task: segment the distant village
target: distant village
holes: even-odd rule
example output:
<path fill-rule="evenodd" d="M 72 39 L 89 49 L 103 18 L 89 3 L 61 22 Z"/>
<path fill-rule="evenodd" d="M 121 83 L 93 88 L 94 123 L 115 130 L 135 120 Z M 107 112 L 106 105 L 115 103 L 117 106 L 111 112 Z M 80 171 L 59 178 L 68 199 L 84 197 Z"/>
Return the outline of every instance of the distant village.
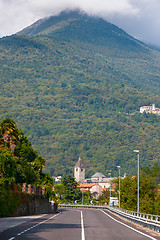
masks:
<path fill-rule="evenodd" d="M 79 183 L 78 187 L 80 188 L 81 192 L 90 191 L 91 194 L 94 199 L 98 199 L 101 194 L 102 196 L 103 191 L 108 190 L 110 191 L 110 197 L 112 194 L 112 192 L 115 192 L 116 184 L 112 181 L 116 179 L 115 177 L 111 177 L 111 175 L 110 173 L 110 177 L 106 177 L 106 176 L 99 172 L 98 172 L 91 176 L 91 178 L 87 179 L 85 177 L 85 167 L 80 156 L 75 166 L 74 167 L 74 176 L 75 180 Z M 150 105 L 152 106 L 144 106 L 140 107 L 140 113 L 148 113 L 153 114 L 160 115 L 160 109 L 158 108 L 156 108 L 155 104 Z M 58 177 L 54 177 L 55 182 L 61 182 L 62 178 L 62 176 L 56 176 Z M 114 199 L 113 197 L 112 201 L 113 201 L 115 205 L 118 205 L 118 199 L 116 198 Z M 120 179 L 124 179 L 126 177 L 125 175 Z"/>
<path fill-rule="evenodd" d="M 152 106 L 144 106 L 140 107 L 140 113 L 145 113 L 143 112 L 153 114 L 160 115 L 160 108 L 156 108 L 155 104 L 150 105 Z"/>
<path fill-rule="evenodd" d="M 85 167 L 81 158 L 79 156 L 79 158 L 75 166 L 74 167 L 74 176 L 75 180 L 80 184 L 78 186 L 81 190 L 81 192 L 90 191 L 91 194 L 94 199 L 96 199 L 104 192 L 102 191 L 108 190 L 111 192 L 109 193 L 115 192 L 116 184 L 111 182 L 117 178 L 109 176 L 111 177 L 107 178 L 106 176 L 99 172 L 96 173 L 88 179 L 85 178 Z M 59 176 L 55 178 L 55 181 L 61 181 L 62 178 L 63 177 Z M 119 203 L 114 201 L 119 201 L 116 198 L 111 200 L 117 205 Z M 122 177 L 120 178 L 122 179 L 126 178 L 124 177 L 126 176 Z"/>
<path fill-rule="evenodd" d="M 90 191 L 90 194 L 91 192 L 93 198 L 97 199 L 102 193 L 102 192 L 106 190 L 110 190 L 111 192 L 115 191 L 116 185 L 117 184 L 111 182 L 116 178 L 111 177 L 107 178 L 106 176 L 99 172 L 95 173 L 90 179 L 86 179 L 85 176 L 85 168 L 81 158 L 79 156 L 79 158 L 74 168 L 74 175 L 75 179 L 79 184 L 81 191 Z"/>

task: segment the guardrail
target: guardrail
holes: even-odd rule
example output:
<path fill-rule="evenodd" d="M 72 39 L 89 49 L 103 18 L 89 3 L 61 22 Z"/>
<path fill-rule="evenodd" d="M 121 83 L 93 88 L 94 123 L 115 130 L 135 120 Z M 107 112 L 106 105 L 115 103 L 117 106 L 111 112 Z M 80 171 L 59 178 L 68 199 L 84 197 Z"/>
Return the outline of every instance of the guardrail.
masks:
<path fill-rule="evenodd" d="M 59 204 L 60 207 L 66 207 L 83 208 L 91 208 L 102 209 L 106 209 L 117 214 L 122 217 L 128 220 L 143 226 L 155 231 L 160 232 L 160 216 L 158 215 L 147 214 L 143 213 L 139 213 L 123 209 L 120 209 L 116 207 L 111 207 L 107 205 L 91 205 L 73 204 Z"/>

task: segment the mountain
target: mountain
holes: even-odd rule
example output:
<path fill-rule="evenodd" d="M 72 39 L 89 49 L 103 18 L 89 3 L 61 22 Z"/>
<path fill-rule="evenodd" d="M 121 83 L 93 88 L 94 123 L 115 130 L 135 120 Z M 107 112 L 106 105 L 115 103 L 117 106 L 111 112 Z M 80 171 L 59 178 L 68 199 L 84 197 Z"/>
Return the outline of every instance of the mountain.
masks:
<path fill-rule="evenodd" d="M 71 173 L 80 155 L 86 167 L 87 176 L 99 171 L 106 175 L 110 170 L 113 175 L 118 175 L 116 165 L 121 165 L 122 174 L 136 174 L 137 160 L 133 150 L 140 149 L 140 167 L 152 166 L 155 162 L 159 162 L 160 116 L 144 114 L 139 113 L 139 106 L 155 104 L 160 108 L 160 53 L 134 38 L 118 27 L 100 18 L 90 17 L 75 11 L 76 12 L 63 12 L 59 15 L 40 20 L 18 33 L 14 35 L 0 39 L 0 87 L 1 91 L 0 100 L 1 104 L 0 113 L 0 121 L 7 117 L 14 119 L 22 129 L 39 153 L 47 162 L 45 170 L 52 175 Z"/>

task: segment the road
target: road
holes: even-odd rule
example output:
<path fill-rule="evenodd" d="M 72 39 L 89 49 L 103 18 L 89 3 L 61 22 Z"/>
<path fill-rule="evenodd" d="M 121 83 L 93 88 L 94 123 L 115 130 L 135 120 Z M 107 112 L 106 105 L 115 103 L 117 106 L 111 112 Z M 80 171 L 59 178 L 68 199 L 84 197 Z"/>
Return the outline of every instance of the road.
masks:
<path fill-rule="evenodd" d="M 160 234 L 145 230 L 141 228 L 137 228 L 129 222 L 124 221 L 112 214 L 107 211 L 92 209 L 71 209 L 59 209 L 59 213 L 51 215 L 44 215 L 39 218 L 35 218 L 30 221 L 23 222 L 23 223 L 14 227 L 6 229 L 6 230 L 0 233 L 0 239 L 7 240 L 27 240 L 31 239 L 35 240 L 45 240 L 43 239 L 52 240 L 118 240 L 145 240 L 149 239 L 156 240 L 160 240 Z"/>

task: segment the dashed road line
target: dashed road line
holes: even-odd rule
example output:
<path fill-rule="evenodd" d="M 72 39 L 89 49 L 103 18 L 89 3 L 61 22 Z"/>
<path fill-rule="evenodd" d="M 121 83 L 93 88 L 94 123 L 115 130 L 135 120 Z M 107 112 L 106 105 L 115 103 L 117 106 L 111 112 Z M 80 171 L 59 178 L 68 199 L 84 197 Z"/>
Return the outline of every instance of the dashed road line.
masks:
<path fill-rule="evenodd" d="M 23 234 L 28 231 L 29 231 L 34 228 L 52 219 L 59 215 L 60 213 L 57 214 L 51 217 L 50 218 L 43 221 L 25 230 L 17 234 L 16 236 L 19 236 Z M 14 237 L 12 237 L 7 240 L 12 240 L 16 238 Z M 84 238 L 84 240 L 85 240 L 85 239 Z"/>

